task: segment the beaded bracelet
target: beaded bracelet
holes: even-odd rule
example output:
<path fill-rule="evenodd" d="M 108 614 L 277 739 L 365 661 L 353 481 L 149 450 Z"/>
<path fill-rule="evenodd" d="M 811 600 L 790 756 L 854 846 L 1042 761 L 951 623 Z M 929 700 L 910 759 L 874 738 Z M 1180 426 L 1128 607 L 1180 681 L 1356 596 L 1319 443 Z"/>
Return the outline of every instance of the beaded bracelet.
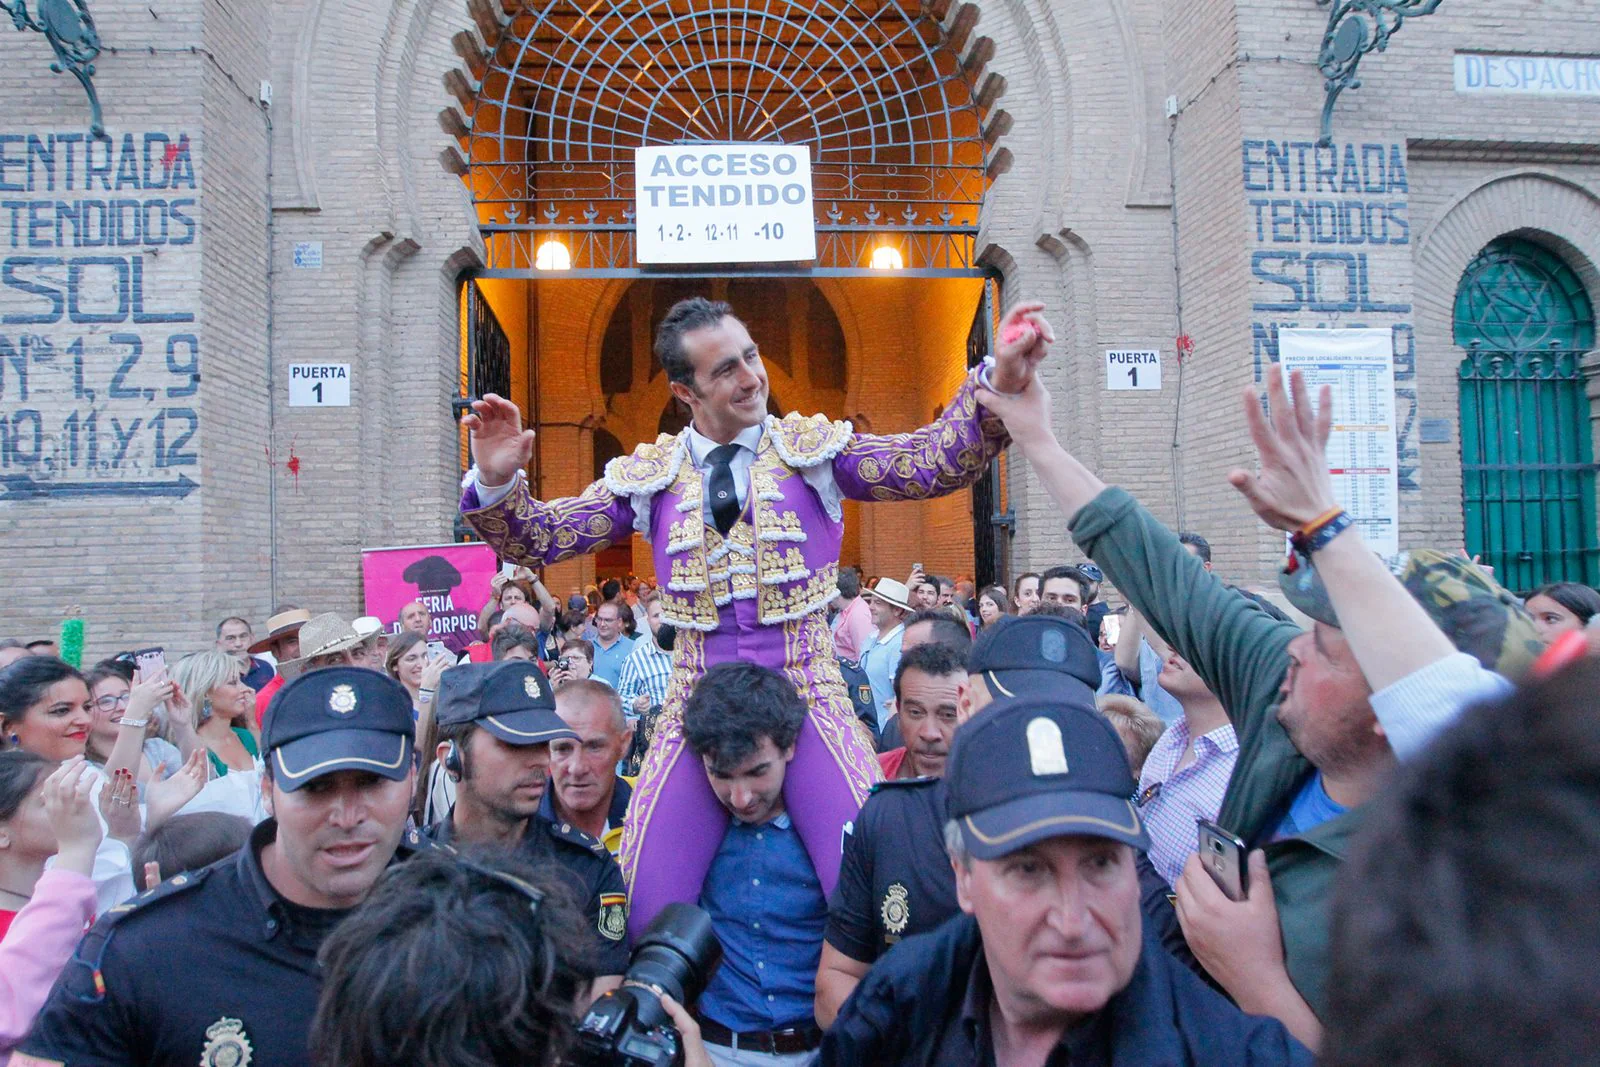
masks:
<path fill-rule="evenodd" d="M 1309 558 L 1313 554 L 1325 547 L 1337 536 L 1354 523 L 1352 517 L 1340 507 L 1334 507 L 1300 528 L 1291 537 L 1291 542 L 1298 553 Z"/>

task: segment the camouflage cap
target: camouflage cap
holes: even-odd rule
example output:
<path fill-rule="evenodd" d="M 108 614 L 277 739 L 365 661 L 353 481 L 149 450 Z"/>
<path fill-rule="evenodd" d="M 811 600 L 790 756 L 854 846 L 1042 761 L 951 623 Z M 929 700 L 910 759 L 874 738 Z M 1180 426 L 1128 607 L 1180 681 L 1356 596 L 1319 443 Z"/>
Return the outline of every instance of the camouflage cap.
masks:
<path fill-rule="evenodd" d="M 1403 553 L 1387 561 L 1389 568 L 1458 649 L 1476 657 L 1485 667 L 1516 681 L 1528 670 L 1543 650 L 1531 618 L 1515 596 L 1497 584 L 1485 571 L 1462 556 L 1426 549 Z M 1294 607 L 1315 620 L 1334 626 L 1340 626 L 1321 580 L 1307 558 L 1295 552 L 1279 577 L 1279 586 Z"/>

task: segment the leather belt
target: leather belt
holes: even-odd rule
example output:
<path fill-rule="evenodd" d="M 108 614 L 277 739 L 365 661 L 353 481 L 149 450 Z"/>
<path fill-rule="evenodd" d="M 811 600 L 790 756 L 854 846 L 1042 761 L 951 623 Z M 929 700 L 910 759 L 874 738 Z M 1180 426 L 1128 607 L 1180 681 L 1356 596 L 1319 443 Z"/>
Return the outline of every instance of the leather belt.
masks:
<path fill-rule="evenodd" d="M 738 1050 L 746 1050 L 775 1055 L 809 1052 L 820 1046 L 823 1034 L 822 1030 L 814 1025 L 789 1027 L 769 1031 L 735 1032 L 724 1026 L 709 1019 L 701 1018 L 700 1023 L 702 1039 L 708 1043 Z"/>

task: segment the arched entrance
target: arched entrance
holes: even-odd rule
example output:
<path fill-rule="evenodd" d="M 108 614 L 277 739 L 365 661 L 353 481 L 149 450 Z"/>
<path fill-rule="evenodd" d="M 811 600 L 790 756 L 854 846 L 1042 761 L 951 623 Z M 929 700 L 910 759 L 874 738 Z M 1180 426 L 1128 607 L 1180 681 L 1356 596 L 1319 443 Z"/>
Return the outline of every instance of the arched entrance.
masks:
<path fill-rule="evenodd" d="M 1545 582 L 1567 580 L 1593 585 L 1600 581 L 1600 545 L 1596 531 L 1595 465 L 1582 358 L 1594 345 L 1594 309 L 1578 275 L 1553 251 L 1525 238 L 1505 237 L 1491 242 L 1469 264 L 1457 290 L 1454 311 L 1454 342 L 1468 350 L 1458 369 L 1466 551 L 1481 555 L 1508 588 L 1525 592 Z"/>
<path fill-rule="evenodd" d="M 535 480 L 544 496 L 576 491 L 591 474 L 600 430 L 628 449 L 664 424 L 665 390 L 648 358 L 650 330 L 672 300 L 693 293 L 725 296 L 758 337 L 784 409 L 820 410 L 880 431 L 908 430 L 931 419 L 965 373 L 971 350 L 987 351 L 995 282 L 975 258 L 979 211 L 989 183 L 1010 157 L 990 148 L 1010 121 L 995 105 L 1004 82 L 983 69 L 994 47 L 971 33 L 978 14 L 971 5 L 837 2 L 819 5 L 789 0 L 606 0 L 581 6 L 559 1 L 526 6 L 505 20 L 478 16 L 478 31 L 455 38 L 466 68 L 451 86 L 462 105 L 441 116 L 461 150 L 446 159 L 472 190 L 487 261 L 467 287 L 483 297 L 512 341 L 511 393 L 541 432 Z M 812 156 L 818 258 L 813 263 L 641 268 L 634 258 L 634 150 L 642 146 L 734 141 L 808 145 Z M 903 574 L 916 559 L 946 574 L 1003 572 L 989 520 L 998 491 L 988 484 L 976 490 L 984 511 L 976 517 L 972 495 L 873 509 L 861 518 L 857 563 L 872 573 Z M 827 321 L 828 341 L 812 343 L 812 325 Z M 646 553 L 634 551 L 635 568 L 648 569 Z M 978 561 L 973 545 L 995 543 Z"/>

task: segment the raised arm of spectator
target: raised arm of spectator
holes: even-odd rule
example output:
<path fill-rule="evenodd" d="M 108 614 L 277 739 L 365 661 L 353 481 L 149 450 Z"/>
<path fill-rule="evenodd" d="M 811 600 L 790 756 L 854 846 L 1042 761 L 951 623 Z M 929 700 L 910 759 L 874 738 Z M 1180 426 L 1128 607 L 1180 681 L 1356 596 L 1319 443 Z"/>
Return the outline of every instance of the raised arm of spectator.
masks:
<path fill-rule="evenodd" d="M 540 607 L 559 614 L 559 604 L 553 595 L 544 584 L 541 577 L 536 574 L 531 578 L 531 584 Z"/>
<path fill-rule="evenodd" d="M 504 575 L 496 574 L 491 580 L 488 598 L 480 610 L 477 620 L 477 634 L 487 634 L 489 628 L 489 619 L 499 607 L 500 597 L 506 581 Z"/>
<path fill-rule="evenodd" d="M 59 843 L 51 868 L 41 875 L 26 906 L 18 912 L 0 946 L 0 1059 L 26 1036 L 55 981 L 96 912 L 96 886 L 91 877 L 102 832 L 91 795 L 95 777 L 81 758 L 72 759 L 51 773 L 41 790 L 45 815 Z"/>
<path fill-rule="evenodd" d="M 1352 524 L 1316 552 L 1313 561 L 1345 637 L 1369 685 L 1376 692 L 1457 651 L 1449 639 L 1362 539 Z M 1265 524 L 1292 534 L 1337 509 L 1325 453 L 1332 420 L 1331 388 L 1324 385 L 1314 407 L 1301 373 L 1292 373 L 1287 393 L 1280 368 L 1270 367 L 1266 373 L 1270 411 L 1264 413 L 1253 389 L 1245 389 L 1244 412 L 1261 463 L 1258 474 L 1237 468 L 1228 477 Z"/>
<path fill-rule="evenodd" d="M 126 770 L 137 776 L 141 768 L 143 748 L 150 720 L 160 706 L 186 702 L 182 690 L 163 672 L 148 680 L 143 679 L 141 672 L 136 670 L 126 707 L 119 725 L 117 737 L 103 767 L 104 774 L 112 778 L 118 770 Z"/>
<path fill-rule="evenodd" d="M 1138 611 L 1130 608 L 1122 623 L 1114 653 L 1114 659 L 1119 671 L 1137 687 L 1141 678 L 1140 655 L 1145 626 L 1144 620 Z"/>
<path fill-rule="evenodd" d="M 1232 715 L 1266 708 L 1287 667 L 1286 646 L 1300 630 L 1293 624 L 1272 619 L 1241 594 L 1227 587 L 1180 544 L 1176 535 L 1123 490 L 1109 487 L 1060 445 L 1052 429 L 1050 397 L 1037 377 L 1023 391 L 1009 396 L 981 390 L 979 400 L 986 408 L 1001 417 L 1044 488 L 1061 507 L 1076 543 L 1103 569 L 1107 578 L 1143 617 L 1148 627 L 1185 657 Z M 1137 669 L 1126 677 L 1139 679 Z"/>

